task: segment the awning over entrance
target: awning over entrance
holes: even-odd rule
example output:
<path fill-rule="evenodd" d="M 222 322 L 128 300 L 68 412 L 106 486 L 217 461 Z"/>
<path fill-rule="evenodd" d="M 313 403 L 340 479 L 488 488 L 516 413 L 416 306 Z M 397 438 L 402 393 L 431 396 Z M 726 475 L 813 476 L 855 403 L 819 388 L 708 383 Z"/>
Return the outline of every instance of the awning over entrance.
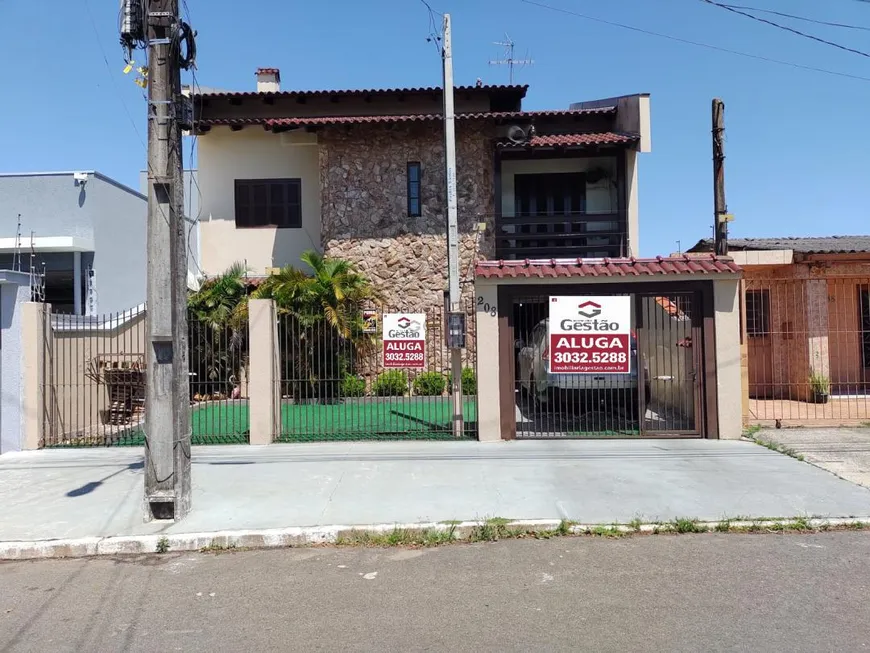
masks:
<path fill-rule="evenodd" d="M 619 277 L 695 274 L 701 275 L 740 274 L 742 270 L 730 257 L 709 256 L 661 257 L 645 259 L 632 258 L 584 259 L 551 259 L 492 261 L 478 261 L 475 269 L 476 277 L 489 279 L 510 278 Z"/>

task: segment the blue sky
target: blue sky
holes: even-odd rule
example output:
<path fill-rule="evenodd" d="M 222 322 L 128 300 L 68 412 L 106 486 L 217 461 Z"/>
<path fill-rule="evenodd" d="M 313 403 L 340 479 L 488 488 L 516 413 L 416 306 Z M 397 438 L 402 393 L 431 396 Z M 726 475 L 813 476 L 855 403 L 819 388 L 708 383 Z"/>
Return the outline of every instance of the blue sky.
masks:
<path fill-rule="evenodd" d="M 734 237 L 870 233 L 868 218 L 870 83 L 753 60 L 645 35 L 511 0 L 431 0 L 433 8 L 453 15 L 456 83 L 507 82 L 507 70 L 486 64 L 500 52 L 492 43 L 508 33 L 537 63 L 517 73 L 516 81 L 531 84 L 526 109 L 565 108 L 571 102 L 636 92 L 652 93 L 652 152 L 640 158 L 641 254 L 665 254 L 711 233 L 710 100 L 717 95 L 725 100 L 727 127 L 727 187 Z M 0 0 L 0 38 L 5 56 L 0 82 L 5 98 L 0 134 L 0 171 L 96 169 L 136 188 L 144 162 L 145 106 L 140 89 L 122 72 L 123 62 L 117 40 L 117 0 L 51 0 L 47 3 Z M 439 84 L 439 58 L 427 40 L 429 14 L 418 0 L 335 0 L 303 1 L 255 0 L 241 4 L 227 0 L 187 0 L 192 21 L 199 34 L 198 82 L 203 85 L 253 91 L 257 66 L 280 67 L 284 88 L 346 88 Z M 695 41 L 870 78 L 870 59 L 791 35 L 694 0 L 540 0 L 546 4 Z M 827 20 L 870 26 L 870 3 L 852 0 L 739 0 L 755 6 Z M 870 33 L 775 19 L 843 44 L 870 50 Z"/>

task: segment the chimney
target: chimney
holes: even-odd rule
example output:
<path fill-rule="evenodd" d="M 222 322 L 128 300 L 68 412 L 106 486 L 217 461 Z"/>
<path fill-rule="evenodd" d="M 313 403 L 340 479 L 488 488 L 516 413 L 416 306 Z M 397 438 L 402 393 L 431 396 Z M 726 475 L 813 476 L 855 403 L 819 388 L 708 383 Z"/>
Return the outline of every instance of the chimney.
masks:
<path fill-rule="evenodd" d="M 280 91 L 280 72 L 278 68 L 258 68 L 256 71 L 257 85 L 257 92 L 262 93 L 274 93 Z"/>

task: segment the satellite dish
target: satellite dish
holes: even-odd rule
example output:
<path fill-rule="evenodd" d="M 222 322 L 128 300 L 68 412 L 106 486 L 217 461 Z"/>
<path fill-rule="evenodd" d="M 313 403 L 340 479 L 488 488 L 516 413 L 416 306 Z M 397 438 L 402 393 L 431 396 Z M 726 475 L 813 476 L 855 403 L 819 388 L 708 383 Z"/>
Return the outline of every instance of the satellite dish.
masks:
<path fill-rule="evenodd" d="M 508 128 L 507 134 L 507 138 L 513 143 L 517 143 L 517 144 L 526 142 L 528 139 L 527 135 L 525 131 L 521 126 L 513 125 Z"/>

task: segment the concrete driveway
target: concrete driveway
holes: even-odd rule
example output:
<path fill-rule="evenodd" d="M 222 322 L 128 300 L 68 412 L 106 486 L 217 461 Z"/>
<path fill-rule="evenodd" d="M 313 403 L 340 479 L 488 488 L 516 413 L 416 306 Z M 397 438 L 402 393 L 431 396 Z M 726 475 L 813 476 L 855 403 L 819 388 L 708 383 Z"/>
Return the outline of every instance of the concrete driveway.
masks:
<path fill-rule="evenodd" d="M 775 443 L 792 450 L 796 453 L 802 455 L 806 461 L 829 471 L 846 480 L 870 488 L 870 428 L 790 428 L 788 429 L 763 429 L 753 436 L 758 439 Z"/>

